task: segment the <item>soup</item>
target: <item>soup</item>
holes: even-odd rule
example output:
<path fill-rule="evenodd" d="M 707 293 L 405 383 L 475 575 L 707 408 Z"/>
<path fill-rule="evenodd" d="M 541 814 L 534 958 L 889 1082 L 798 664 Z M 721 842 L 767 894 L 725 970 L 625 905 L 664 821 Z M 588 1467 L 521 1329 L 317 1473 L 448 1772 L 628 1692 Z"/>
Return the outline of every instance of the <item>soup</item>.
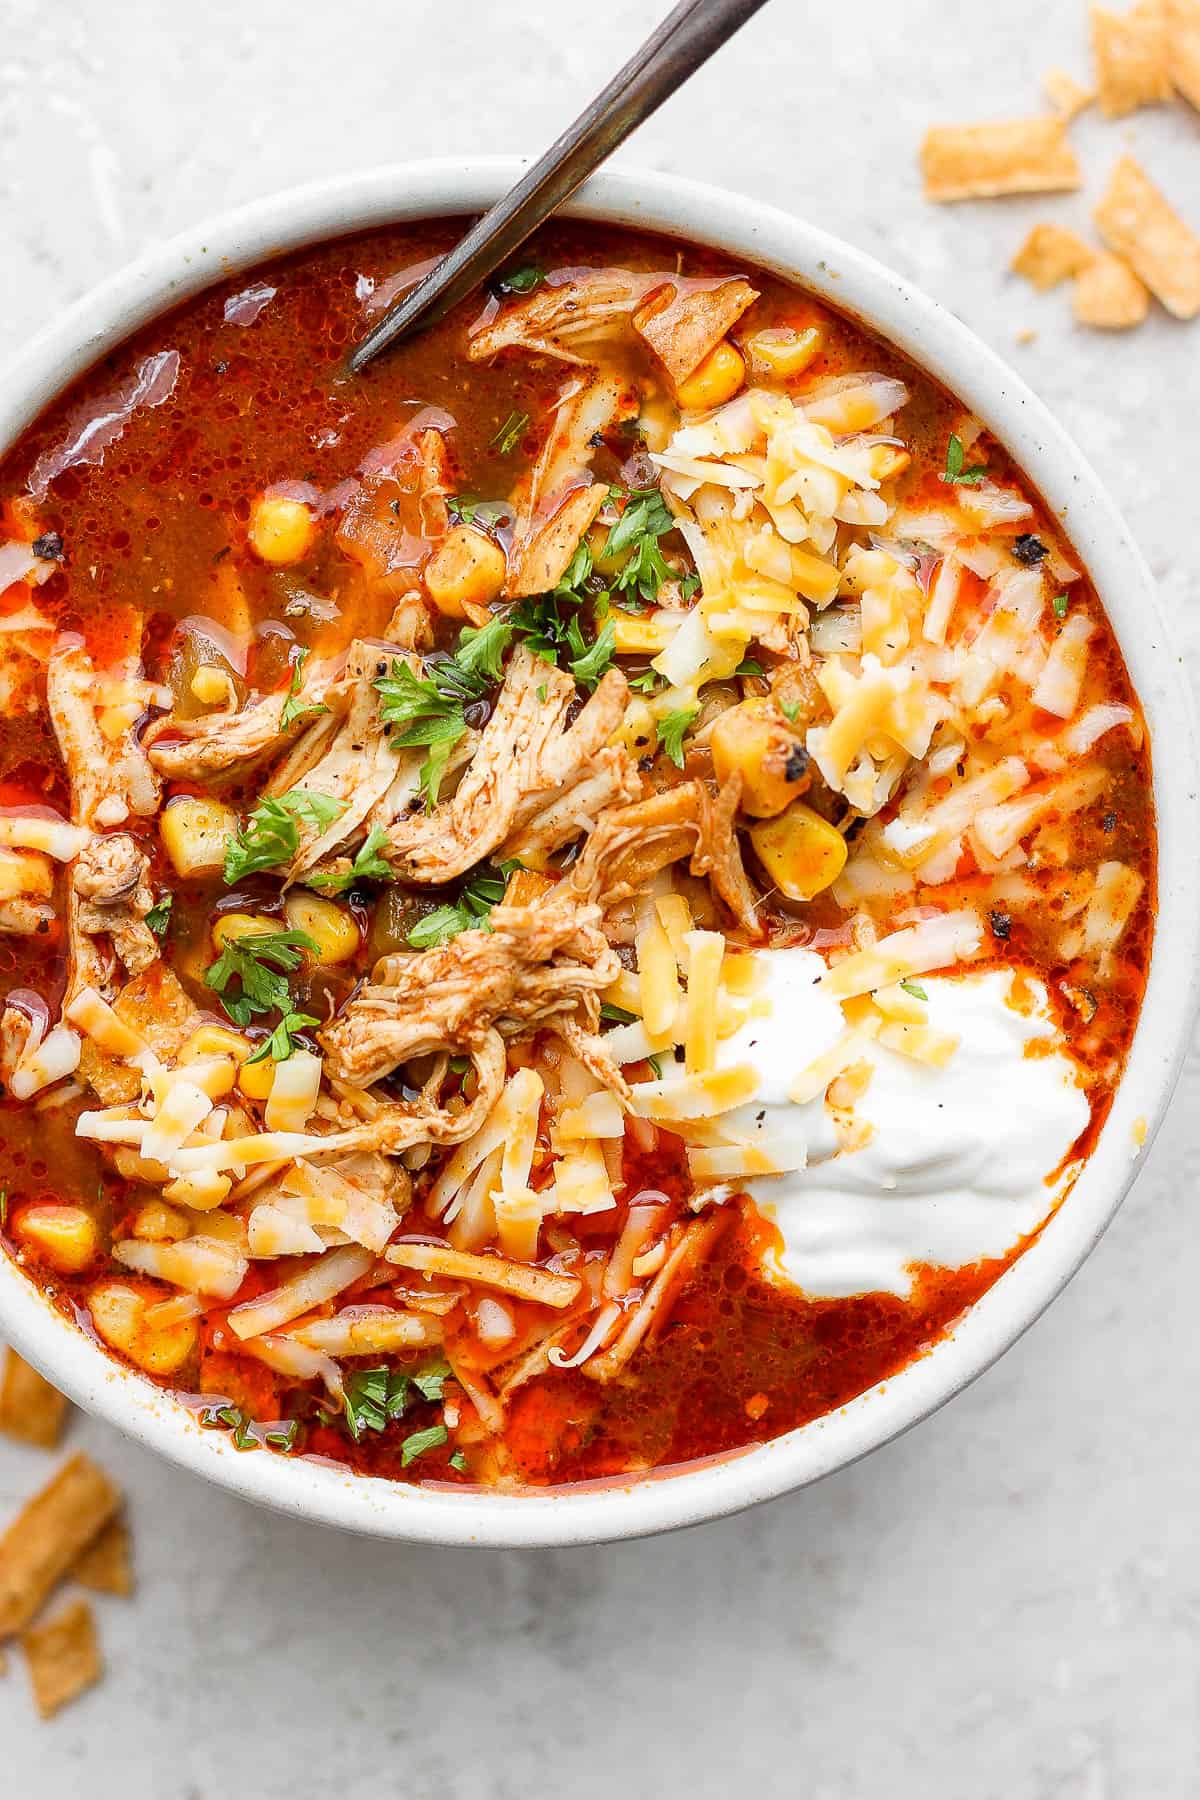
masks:
<path fill-rule="evenodd" d="M 821 1416 L 921 1356 L 1020 1254 L 1071 1189 L 1119 1083 L 1145 983 L 1154 901 L 1154 813 L 1145 726 L 1111 630 L 1078 557 L 1001 444 L 895 350 L 791 285 L 706 250 L 598 226 L 555 224 L 488 291 L 354 380 L 343 374 L 348 346 L 458 235 L 451 221 L 330 243 L 213 287 L 109 355 L 35 421 L 1 466 L 0 1173 L 4 1248 L 78 1326 L 248 1452 L 321 1455 L 392 1480 L 515 1488 L 619 1478 L 743 1449 Z"/>

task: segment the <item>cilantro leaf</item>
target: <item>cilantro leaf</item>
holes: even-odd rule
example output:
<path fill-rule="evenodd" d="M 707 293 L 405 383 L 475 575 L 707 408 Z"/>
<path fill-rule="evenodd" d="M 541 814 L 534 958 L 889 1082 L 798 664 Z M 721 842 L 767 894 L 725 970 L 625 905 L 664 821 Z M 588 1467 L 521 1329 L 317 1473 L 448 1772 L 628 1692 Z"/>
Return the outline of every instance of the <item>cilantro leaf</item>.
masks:
<path fill-rule="evenodd" d="M 449 1457 L 449 1466 L 459 1473 L 468 1473 L 468 1464 L 465 1454 L 461 1450 L 457 1450 Z"/>
<path fill-rule="evenodd" d="M 502 901 L 506 884 L 503 873 L 489 874 L 485 872 L 473 876 L 462 888 L 457 902 L 442 905 L 418 921 L 407 934 L 407 941 L 414 948 L 421 950 L 437 947 L 466 930 L 476 928 L 490 929 L 488 917 L 492 907 Z"/>
<path fill-rule="evenodd" d="M 309 886 L 340 893 L 366 880 L 392 881 L 396 878 L 393 868 L 379 853 L 388 842 L 387 829 L 381 824 L 372 827 L 356 854 L 350 869 L 317 871 L 306 878 Z"/>
<path fill-rule="evenodd" d="M 308 647 L 301 647 L 293 658 L 290 683 L 280 718 L 281 729 L 287 730 L 297 720 L 326 713 L 329 709 L 322 703 L 306 704 L 301 702 L 299 697 L 303 666 L 310 653 Z"/>
<path fill-rule="evenodd" d="M 533 291 L 546 280 L 545 272 L 537 265 L 529 264 L 504 273 L 497 280 L 495 285 L 500 294 L 525 294 Z"/>
<path fill-rule="evenodd" d="M 600 1018 L 601 1022 L 623 1025 L 635 1022 L 637 1015 L 610 1002 L 602 1002 L 600 1010 Z"/>
<path fill-rule="evenodd" d="M 257 1063 L 270 1057 L 276 1063 L 288 1060 L 296 1049 L 295 1035 L 304 1029 L 318 1025 L 320 1021 L 317 1017 L 304 1013 L 287 1011 L 281 1021 L 270 1034 L 246 1060 L 248 1065 Z"/>
<path fill-rule="evenodd" d="M 952 485 L 979 485 L 987 475 L 987 467 L 981 464 L 964 467 L 965 453 L 961 439 L 952 432 L 949 437 L 944 471 L 939 476 L 941 482 Z"/>
<path fill-rule="evenodd" d="M 412 1375 L 389 1369 L 386 1365 L 346 1372 L 344 1381 L 343 1412 L 349 1434 L 357 1444 L 368 1431 L 380 1432 L 404 1416 L 413 1400 L 414 1389 L 419 1398 L 436 1402 L 442 1399 L 444 1381 L 452 1373 L 448 1364 L 440 1363 L 425 1371 Z M 431 1437 L 428 1432 L 412 1434 L 413 1438 L 425 1437 L 428 1441 L 413 1452 L 415 1457 L 435 1443 L 445 1442 L 448 1435 L 444 1424 L 429 1429 L 441 1437 Z M 413 1457 L 406 1457 L 402 1446 L 402 1459 L 405 1467 Z"/>
<path fill-rule="evenodd" d="M 605 622 L 591 646 L 571 660 L 570 666 L 571 672 L 579 684 L 589 689 L 594 689 L 603 674 L 612 662 L 615 649 L 615 628 L 611 619 Z"/>
<path fill-rule="evenodd" d="M 168 930 L 174 898 L 173 894 L 167 893 L 153 906 L 145 916 L 145 923 L 158 939 L 164 938 Z"/>
<path fill-rule="evenodd" d="M 504 617 L 498 615 L 480 628 L 466 627 L 461 631 L 455 660 L 469 675 L 486 678 L 492 682 L 499 681 L 503 674 L 502 661 L 514 634 L 514 626 Z"/>
<path fill-rule="evenodd" d="M 751 657 L 745 657 L 735 671 L 736 675 L 746 677 L 764 677 L 764 670 L 761 664 L 755 659 Z"/>
<path fill-rule="evenodd" d="M 657 486 L 631 491 L 620 517 L 609 533 L 601 556 L 605 563 L 624 552 L 629 554 L 614 579 L 614 588 L 624 596 L 649 604 L 655 599 L 663 582 L 677 578 L 677 571 L 665 560 L 657 541 L 675 528 L 675 522 Z"/>
<path fill-rule="evenodd" d="M 490 447 L 495 448 L 501 456 L 507 456 L 516 448 L 530 425 L 530 416 L 525 413 L 512 411 L 490 441 Z"/>
<path fill-rule="evenodd" d="M 223 868 L 223 881 L 230 887 L 246 876 L 291 860 L 299 850 L 299 821 L 323 832 L 345 809 L 343 803 L 327 795 L 296 787 L 283 795 L 261 799 L 234 836 L 227 843 Z"/>
<path fill-rule="evenodd" d="M 427 1402 L 440 1402 L 443 1398 L 445 1380 L 452 1375 L 450 1364 L 444 1360 L 412 1377 L 412 1384 Z"/>
<path fill-rule="evenodd" d="M 911 979 L 901 980 L 899 985 L 904 992 L 921 1001 L 928 1001 L 927 991 L 921 983 Z"/>
<path fill-rule="evenodd" d="M 291 995 L 286 975 L 298 967 L 304 952 L 316 952 L 317 947 L 312 938 L 302 931 L 287 931 L 258 933 L 227 941 L 218 960 L 205 971 L 204 984 L 220 996 L 225 1013 L 236 1023 L 244 1027 L 257 1014 L 278 1010 L 286 1015 L 291 1011 Z M 239 983 L 239 992 L 231 997 L 227 990 L 234 979 Z"/>
<path fill-rule="evenodd" d="M 653 667 L 648 667 L 636 675 L 629 677 L 629 686 L 631 690 L 642 693 L 653 694 L 658 688 L 666 685 L 666 680 Z"/>
<path fill-rule="evenodd" d="M 411 1434 L 403 1440 L 401 1448 L 401 1467 L 406 1468 L 419 1457 L 430 1450 L 445 1444 L 448 1440 L 449 1434 L 445 1423 L 440 1423 Z"/>
<path fill-rule="evenodd" d="M 1052 606 L 1055 616 L 1060 619 L 1064 619 L 1067 615 L 1069 607 L 1069 595 L 1065 592 L 1061 592 L 1053 597 Z"/>
<path fill-rule="evenodd" d="M 699 706 L 668 713 L 656 723 L 660 749 L 682 770 L 684 764 L 683 739 L 686 732 L 699 713 Z"/>

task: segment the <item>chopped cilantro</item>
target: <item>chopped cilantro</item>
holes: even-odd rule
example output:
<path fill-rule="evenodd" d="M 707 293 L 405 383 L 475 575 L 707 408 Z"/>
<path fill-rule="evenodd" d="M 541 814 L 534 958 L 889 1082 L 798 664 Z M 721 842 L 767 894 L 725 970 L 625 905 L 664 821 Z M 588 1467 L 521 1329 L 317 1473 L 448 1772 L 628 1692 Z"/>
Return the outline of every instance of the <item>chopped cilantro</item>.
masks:
<path fill-rule="evenodd" d="M 661 1052 L 647 1056 L 645 1060 L 652 1070 L 656 1079 L 663 1080 L 663 1073 Z"/>
<path fill-rule="evenodd" d="M 657 722 L 657 732 L 660 748 L 681 770 L 684 765 L 683 737 L 699 712 L 698 706 L 670 712 Z"/>
<path fill-rule="evenodd" d="M 461 523 L 469 525 L 478 525 L 487 530 L 512 519 L 513 515 L 511 505 L 506 500 L 487 500 L 464 495 L 447 496 L 446 503 L 448 512 Z"/>
<path fill-rule="evenodd" d="M 297 787 L 281 796 L 265 798 L 258 803 L 233 838 L 227 841 L 223 870 L 224 883 L 230 887 L 246 876 L 290 861 L 299 850 L 299 821 L 323 832 L 344 810 L 343 803 L 329 796 Z"/>
<path fill-rule="evenodd" d="M 499 681 L 503 674 L 503 657 L 514 635 L 514 627 L 505 617 L 497 615 L 480 628 L 465 627 L 461 632 L 454 659 L 467 674 L 478 679 L 485 678 L 491 682 Z"/>
<path fill-rule="evenodd" d="M 904 992 L 921 1001 L 928 1001 L 927 990 L 917 981 L 911 979 L 901 980 L 899 985 Z"/>
<path fill-rule="evenodd" d="M 287 730 L 297 720 L 326 713 L 329 709 L 322 704 L 302 704 L 299 698 L 301 678 L 303 666 L 310 653 L 308 647 L 301 647 L 293 658 L 290 683 L 280 718 L 281 729 Z"/>
<path fill-rule="evenodd" d="M 343 1403 L 344 1418 L 351 1437 L 357 1444 L 368 1431 L 382 1432 L 389 1424 L 400 1420 L 413 1402 L 414 1394 L 427 1401 L 441 1401 L 445 1379 L 451 1372 L 448 1364 L 440 1363 L 414 1376 L 389 1369 L 386 1365 L 350 1371 L 345 1377 Z M 446 1442 L 445 1426 L 430 1428 L 443 1434 L 414 1452 L 417 1456 L 435 1442 Z M 402 1447 L 404 1467 L 412 1457 L 405 1457 Z M 414 1437 L 427 1436 L 418 1432 Z"/>
<path fill-rule="evenodd" d="M 467 730 L 463 704 L 479 695 L 487 684 L 483 677 L 454 657 L 440 656 L 426 660 L 427 676 L 417 676 L 407 662 L 395 658 L 390 673 L 380 677 L 373 683 L 381 696 L 380 717 L 385 724 L 404 727 L 393 741 L 395 748 L 427 746 L 430 753 L 419 769 L 420 784 L 430 810 L 437 804 L 440 787 L 452 750 Z"/>
<path fill-rule="evenodd" d="M 960 438 L 952 432 L 948 441 L 945 468 L 938 478 L 943 482 L 952 485 L 980 485 L 987 473 L 986 466 L 981 464 L 965 467 L 965 450 Z"/>
<path fill-rule="evenodd" d="M 507 272 L 499 276 L 494 285 L 500 295 L 525 294 L 533 291 L 545 281 L 545 273 L 538 265 L 528 264 Z"/>
<path fill-rule="evenodd" d="M 1052 604 L 1054 613 L 1057 618 L 1062 619 L 1066 617 L 1069 609 L 1069 595 L 1065 592 L 1061 592 L 1053 597 Z"/>
<path fill-rule="evenodd" d="M 489 929 L 487 919 L 492 907 L 502 901 L 506 883 L 503 873 L 491 874 L 485 872 L 473 876 L 462 888 L 457 902 L 440 906 L 418 921 L 408 933 L 407 940 L 412 947 L 421 950 L 432 948 L 446 942 L 463 931 L 474 928 Z"/>
<path fill-rule="evenodd" d="M 356 854 L 349 870 L 316 872 L 306 878 L 309 886 L 342 892 L 366 880 L 392 881 L 396 878 L 393 868 L 379 852 L 388 841 L 387 829 L 382 825 L 375 825 L 371 830 Z"/>
<path fill-rule="evenodd" d="M 604 1022 L 621 1025 L 635 1022 L 637 1015 L 610 1002 L 602 1002 L 600 1010 L 600 1020 Z"/>
<path fill-rule="evenodd" d="M 501 456 L 507 456 L 515 449 L 531 423 L 529 414 L 514 412 L 510 413 L 491 440 L 491 447 L 495 448 Z"/>
<path fill-rule="evenodd" d="M 168 892 L 145 914 L 145 922 L 155 936 L 161 939 L 165 937 L 169 926 L 174 896 Z"/>
<path fill-rule="evenodd" d="M 800 705 L 799 701 L 791 702 L 781 699 L 778 702 L 780 710 L 789 723 L 795 724 L 800 712 Z"/>
<path fill-rule="evenodd" d="M 200 1426 L 210 1429 L 225 1429 L 230 1431 L 235 1448 L 241 1452 L 259 1448 L 260 1440 L 251 1428 L 252 1422 L 241 1409 L 231 1404 L 205 1409 L 200 1415 Z"/>
<path fill-rule="evenodd" d="M 270 1058 L 277 1063 L 288 1060 L 296 1050 L 295 1035 L 301 1031 L 319 1024 L 319 1019 L 315 1016 L 289 1010 L 271 1033 L 246 1060 L 248 1065 Z"/>
<path fill-rule="evenodd" d="M 406 1468 L 419 1457 L 428 1451 L 445 1444 L 448 1440 L 449 1433 L 444 1423 L 440 1423 L 411 1434 L 404 1439 L 401 1448 L 401 1467 Z"/>
<path fill-rule="evenodd" d="M 764 677 L 764 668 L 755 658 L 745 657 L 735 671 L 736 675 L 744 677 Z"/>
<path fill-rule="evenodd" d="M 468 1463 L 465 1455 L 461 1450 L 457 1450 L 449 1457 L 449 1466 L 457 1472 L 462 1473 L 468 1472 Z"/>
<path fill-rule="evenodd" d="M 279 1427 L 264 1429 L 263 1438 L 267 1445 L 284 1453 L 290 1453 L 295 1446 L 299 1430 L 299 1421 L 294 1418 L 285 1422 L 281 1421 Z"/>
<path fill-rule="evenodd" d="M 610 618 L 604 624 L 591 646 L 584 649 L 570 661 L 571 672 L 578 683 L 585 688 L 594 689 L 603 674 L 612 662 L 615 649 L 615 628 Z M 578 632 L 578 621 L 574 619 L 569 623 Z"/>
<path fill-rule="evenodd" d="M 655 599 L 663 582 L 677 578 L 677 571 L 665 560 L 657 541 L 675 528 L 675 522 L 657 486 L 632 491 L 618 520 L 609 533 L 602 554 L 605 563 L 624 551 L 629 553 L 614 580 L 614 588 L 624 596 L 648 603 Z"/>
<path fill-rule="evenodd" d="M 286 976 L 298 967 L 304 952 L 315 952 L 317 947 L 312 938 L 302 931 L 288 930 L 279 932 L 259 933 L 227 941 L 218 960 L 207 969 L 204 978 L 205 984 L 220 996 L 225 1013 L 239 1026 L 246 1026 L 255 1015 L 277 1010 L 286 1015 L 292 1012 L 290 988 Z M 239 992 L 231 997 L 226 990 L 234 978 L 239 983 Z"/>

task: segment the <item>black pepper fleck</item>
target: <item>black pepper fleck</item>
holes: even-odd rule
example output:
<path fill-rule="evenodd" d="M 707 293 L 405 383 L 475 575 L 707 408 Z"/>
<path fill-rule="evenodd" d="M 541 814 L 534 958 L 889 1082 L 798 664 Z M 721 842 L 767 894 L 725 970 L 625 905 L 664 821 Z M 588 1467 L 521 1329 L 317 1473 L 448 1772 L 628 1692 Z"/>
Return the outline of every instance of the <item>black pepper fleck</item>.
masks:
<path fill-rule="evenodd" d="M 1011 916 L 1004 912 L 993 910 L 990 914 L 990 923 L 992 932 L 995 938 L 1004 941 L 1009 940 L 1011 933 Z"/>
<path fill-rule="evenodd" d="M 796 782 L 802 779 L 807 772 L 810 760 L 807 751 L 801 746 L 797 745 L 789 752 L 785 766 L 785 777 L 788 782 Z"/>
<path fill-rule="evenodd" d="M 64 548 L 63 538 L 58 532 L 50 531 L 41 535 L 33 541 L 31 548 L 33 555 L 43 560 L 62 560 Z"/>
<path fill-rule="evenodd" d="M 1021 534 L 1014 539 L 1012 547 L 1014 556 L 1024 565 L 1032 567 L 1041 563 L 1049 554 L 1049 548 L 1034 534 Z"/>

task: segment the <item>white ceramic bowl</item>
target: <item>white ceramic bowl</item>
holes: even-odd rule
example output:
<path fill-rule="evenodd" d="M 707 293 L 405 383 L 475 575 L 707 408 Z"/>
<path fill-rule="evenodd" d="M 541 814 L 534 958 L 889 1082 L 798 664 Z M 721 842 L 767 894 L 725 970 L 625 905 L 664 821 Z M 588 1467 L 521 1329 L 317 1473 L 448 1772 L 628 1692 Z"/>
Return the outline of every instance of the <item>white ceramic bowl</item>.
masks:
<path fill-rule="evenodd" d="M 8 1259 L 0 1253 L 0 1332 L 76 1401 L 198 1474 L 277 1509 L 365 1533 L 423 1542 L 501 1546 L 561 1545 L 624 1538 L 715 1518 L 805 1485 L 862 1456 L 931 1413 L 993 1362 L 1036 1318 L 1083 1262 L 1119 1206 L 1174 1088 L 1195 1006 L 1200 958 L 1200 837 L 1195 799 L 1197 765 L 1190 697 L 1148 572 L 1121 519 L 1083 456 L 1025 385 L 960 322 L 872 259 L 775 209 L 697 183 L 623 170 L 591 181 L 568 210 L 578 216 L 655 229 L 726 249 L 800 283 L 889 339 L 958 395 L 1014 454 L 1082 554 L 1113 623 L 1151 728 L 1159 838 L 1159 915 L 1148 989 L 1125 1077 L 1093 1154 L 1072 1193 L 1035 1243 L 930 1354 L 837 1411 L 768 1444 L 678 1473 L 526 1496 L 420 1489 L 355 1476 L 319 1462 L 235 1450 L 226 1434 L 201 1430 L 186 1410 L 116 1362 L 56 1313 Z M 514 159 L 406 164 L 297 189 L 238 210 L 156 248 L 54 321 L 0 377 L 0 446 L 7 446 L 61 387 L 136 328 L 212 282 L 274 254 L 340 234 L 409 219 L 483 210 L 511 183 L 521 165 Z"/>

